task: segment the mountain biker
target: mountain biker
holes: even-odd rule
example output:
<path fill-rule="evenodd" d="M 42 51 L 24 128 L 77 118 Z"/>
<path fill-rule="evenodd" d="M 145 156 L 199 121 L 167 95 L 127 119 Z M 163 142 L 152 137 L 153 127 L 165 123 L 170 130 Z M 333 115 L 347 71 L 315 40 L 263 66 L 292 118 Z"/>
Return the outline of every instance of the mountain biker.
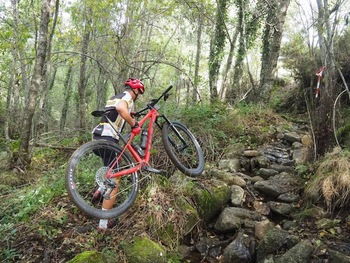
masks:
<path fill-rule="evenodd" d="M 139 94 L 143 94 L 145 90 L 145 85 L 138 79 L 130 78 L 124 83 L 125 87 L 125 91 L 117 95 L 112 96 L 106 103 L 105 110 L 108 111 L 107 116 L 113 123 L 115 128 L 120 132 L 121 132 L 126 121 L 131 127 L 131 131 L 134 135 L 138 135 L 141 131 L 138 122 L 132 117 L 132 110 L 134 106 L 134 103 L 137 99 Z M 103 116 L 99 124 L 92 131 L 94 141 L 95 140 L 103 139 L 118 143 L 119 137 L 108 122 L 105 116 Z M 105 210 L 111 209 L 116 198 L 114 192 L 118 192 L 118 186 L 111 192 L 111 196 L 110 200 L 103 199 L 102 209 Z M 117 223 L 116 219 L 106 220 L 108 219 L 100 219 L 98 230 L 99 229 L 113 228 Z M 115 156 L 114 152 L 100 154 L 96 152 L 103 160 L 105 166 L 109 165 Z M 101 196 L 101 192 L 99 188 L 94 194 L 93 198 L 96 200 L 100 200 Z"/>

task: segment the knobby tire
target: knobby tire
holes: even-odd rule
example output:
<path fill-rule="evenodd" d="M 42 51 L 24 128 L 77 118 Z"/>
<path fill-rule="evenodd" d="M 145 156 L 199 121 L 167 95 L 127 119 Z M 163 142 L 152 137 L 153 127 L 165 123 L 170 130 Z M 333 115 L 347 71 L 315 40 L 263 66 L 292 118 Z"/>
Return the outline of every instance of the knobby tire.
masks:
<path fill-rule="evenodd" d="M 170 159 L 173 163 L 180 171 L 186 175 L 193 177 L 199 176 L 203 172 L 205 163 L 203 152 L 201 147 L 194 135 L 192 134 L 186 126 L 179 122 L 171 122 L 170 124 L 168 123 L 164 124 L 162 131 L 162 139 L 165 150 Z M 176 131 L 180 134 L 184 141 L 184 143 L 177 134 Z"/>
<path fill-rule="evenodd" d="M 114 159 L 121 154 L 122 148 L 118 145 L 112 142 L 103 140 L 94 140 L 86 143 L 79 147 L 73 154 L 69 160 L 66 173 L 66 188 L 70 198 L 77 207 L 88 216 L 95 218 L 101 218 L 108 219 L 117 217 L 126 212 L 130 206 L 134 203 L 138 193 L 138 176 L 137 172 L 120 177 L 119 190 L 116 200 L 112 209 L 108 210 L 102 210 L 102 203 L 103 199 L 102 194 L 99 200 L 93 199 L 93 195 L 98 188 L 97 182 L 102 182 L 106 179 L 105 175 Z M 135 166 L 130 157 L 124 152 L 114 169 L 118 171 Z"/>

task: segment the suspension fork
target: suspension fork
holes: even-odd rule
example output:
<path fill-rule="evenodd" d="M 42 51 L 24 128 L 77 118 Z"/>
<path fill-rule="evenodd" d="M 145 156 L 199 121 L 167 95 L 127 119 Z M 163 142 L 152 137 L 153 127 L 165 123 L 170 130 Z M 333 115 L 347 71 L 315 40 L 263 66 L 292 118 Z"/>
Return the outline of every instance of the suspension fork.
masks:
<path fill-rule="evenodd" d="M 163 114 L 158 117 L 162 117 L 165 121 L 175 133 L 178 138 L 179 138 L 183 145 L 182 149 L 184 149 L 188 147 L 188 144 L 187 146 L 186 142 L 182 136 L 173 124 L 167 117 L 167 116 Z M 163 126 L 159 124 L 158 119 L 157 117 L 156 122 L 157 125 L 161 130 Z M 176 145 L 174 141 L 169 138 L 170 143 L 175 147 Z"/>

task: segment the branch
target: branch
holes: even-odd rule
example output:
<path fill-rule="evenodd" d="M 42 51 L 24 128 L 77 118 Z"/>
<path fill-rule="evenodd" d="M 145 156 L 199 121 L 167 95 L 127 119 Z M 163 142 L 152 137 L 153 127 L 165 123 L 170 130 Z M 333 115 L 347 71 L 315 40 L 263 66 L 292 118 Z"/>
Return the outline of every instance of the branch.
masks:
<path fill-rule="evenodd" d="M 335 120 L 335 116 L 336 118 L 335 113 L 336 109 L 335 108 L 338 100 L 341 96 L 342 94 L 346 92 L 346 90 L 343 90 L 337 97 L 334 103 L 333 108 L 333 130 L 334 136 L 337 144 L 341 149 L 341 147 L 338 140 L 336 133 Z"/>
<path fill-rule="evenodd" d="M 42 143 L 33 143 L 33 145 L 31 146 L 38 147 L 42 147 L 54 149 L 63 150 L 76 150 L 77 147 L 60 146 L 48 144 Z"/>

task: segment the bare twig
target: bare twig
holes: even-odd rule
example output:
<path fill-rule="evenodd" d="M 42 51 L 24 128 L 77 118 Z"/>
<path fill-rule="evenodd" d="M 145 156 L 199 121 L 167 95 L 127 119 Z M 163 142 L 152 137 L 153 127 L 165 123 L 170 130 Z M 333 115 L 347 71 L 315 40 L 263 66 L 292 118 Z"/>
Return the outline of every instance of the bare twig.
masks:
<path fill-rule="evenodd" d="M 338 99 L 348 90 L 343 90 L 337 97 L 334 103 L 333 108 L 333 131 L 336 142 L 338 146 L 338 147 L 342 148 L 341 147 L 338 140 L 336 133 L 336 127 L 335 120 L 336 116 L 335 115 L 336 110 L 336 106 Z"/>
<path fill-rule="evenodd" d="M 34 143 L 33 146 L 36 147 L 45 147 L 53 149 L 66 150 L 74 150 L 78 147 L 76 147 L 60 146 L 48 144 L 42 143 Z"/>

